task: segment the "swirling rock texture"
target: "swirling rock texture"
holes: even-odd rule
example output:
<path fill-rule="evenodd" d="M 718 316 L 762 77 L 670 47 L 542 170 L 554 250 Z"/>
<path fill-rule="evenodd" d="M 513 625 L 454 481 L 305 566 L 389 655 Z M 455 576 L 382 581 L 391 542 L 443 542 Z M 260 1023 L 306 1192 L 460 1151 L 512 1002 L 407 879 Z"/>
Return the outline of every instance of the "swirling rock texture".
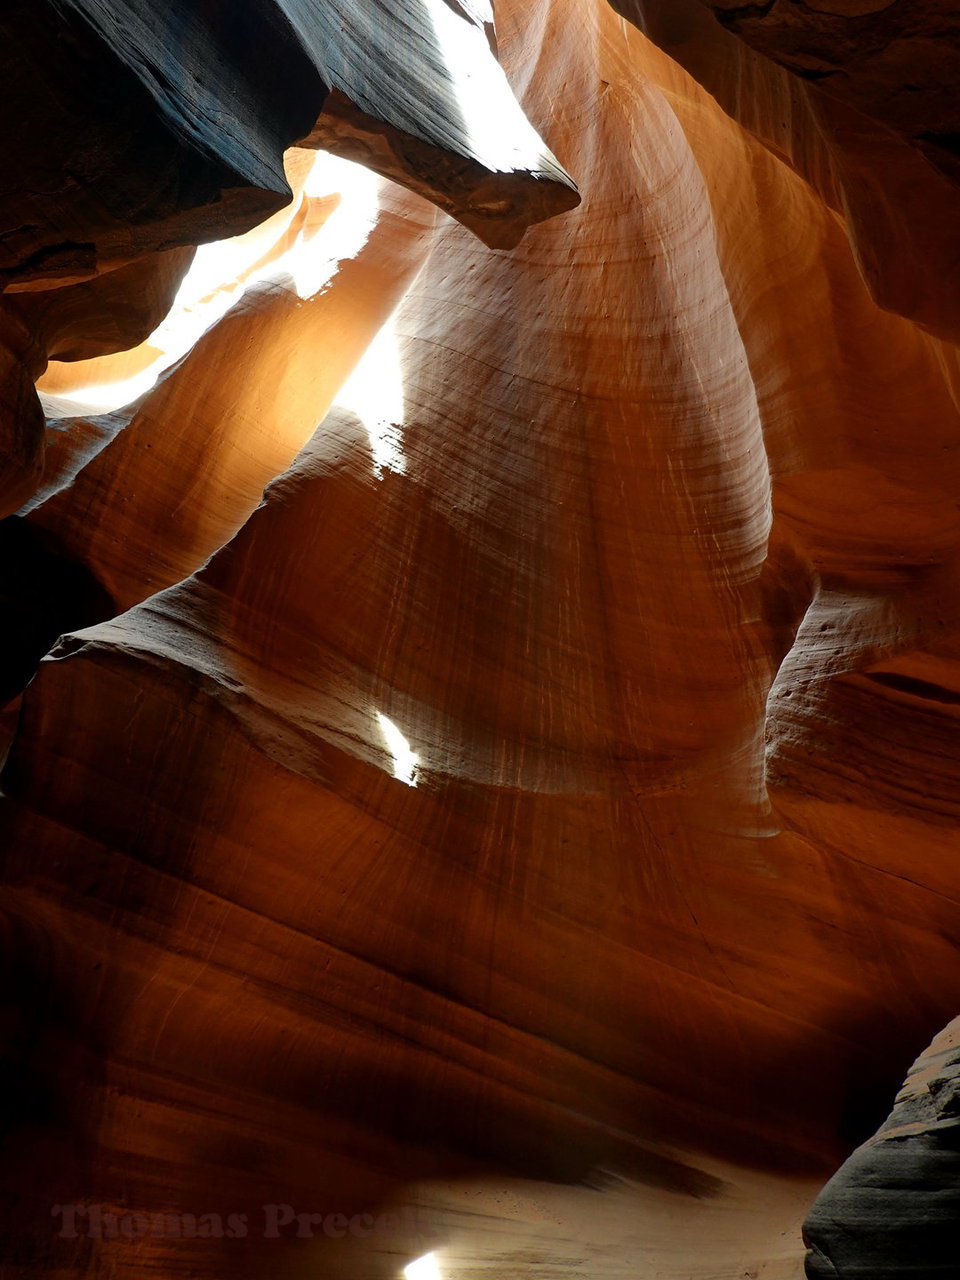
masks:
<path fill-rule="evenodd" d="M 879 3 L 780 3 L 745 6 L 711 5 L 724 24 L 718 25 L 700 0 L 616 0 L 615 7 L 634 21 L 699 80 L 732 115 L 800 171 L 832 206 L 842 211 L 858 265 L 876 300 L 885 308 L 914 319 L 931 331 L 956 342 L 960 330 L 955 284 L 958 257 L 956 227 L 960 214 L 959 174 L 944 145 L 931 146 L 931 137 L 956 138 L 955 66 L 960 46 L 956 17 L 945 4 Z"/>
<path fill-rule="evenodd" d="M 455 13 L 441 0 L 366 5 L 310 0 L 215 0 L 199 7 L 185 0 L 159 6 L 148 0 L 40 0 L 4 15 L 5 57 L 0 109 L 8 127 L 4 160 L 14 179 L 0 191 L 0 278 L 9 294 L 80 282 L 132 263 L 140 279 L 121 280 L 119 292 L 163 294 L 171 273 L 166 255 L 150 266 L 143 257 L 250 228 L 290 197 L 281 156 L 297 138 L 359 159 L 433 199 L 493 245 L 515 244 L 528 224 L 577 204 L 575 186 L 526 121 L 487 45 L 484 5 Z M 36 482 L 42 459 L 43 425 L 31 384 L 76 322 L 77 308 L 94 310 L 87 342 L 117 289 L 112 282 L 52 299 L 38 328 L 24 327 L 17 309 L 0 324 L 0 459 L 5 463 L 0 509 L 14 512 Z"/>
<path fill-rule="evenodd" d="M 627 21 L 601 0 L 503 0 L 493 43 L 515 96 L 498 113 L 485 3 L 424 5 L 415 57 L 389 24 L 420 6 L 237 6 L 78 2 L 56 6 L 63 93 L 113 59 L 86 121 L 109 135 L 106 96 L 126 89 L 164 145 L 129 165 L 140 115 L 124 116 L 102 173 L 125 173 L 111 201 L 55 150 L 46 162 L 71 199 L 40 200 L 5 301 L 12 373 L 5 422 L 31 461 L 13 465 L 5 540 L 3 848 L 6 1053 L 4 1203 L 10 1274 L 389 1277 L 430 1249 L 442 1274 L 797 1278 L 803 1270 L 802 1218 L 822 1181 L 883 1116 L 911 1057 L 958 1008 L 956 887 L 960 414 L 952 170 L 930 150 L 952 127 L 932 87 L 949 52 L 916 76 L 923 121 L 878 108 L 881 61 L 836 54 L 856 90 L 836 96 L 791 74 L 814 45 L 783 23 L 758 54 L 693 4 L 630 4 Z M 190 306 L 214 322 L 186 349 L 159 327 L 195 244 L 230 231 L 236 257 Z M 289 149 L 299 139 L 404 179 L 407 191 Z M 95 403 L 103 383 L 147 376 L 131 405 Z M 290 56 L 289 119 L 259 114 Z M 50 206 L 77 219 L 94 259 L 69 251 Z M 123 201 L 141 173 L 170 181 L 150 188 L 136 217 Z M 16 20 L 37 67 L 46 68 L 41 24 Z M 937 1161 L 910 1166 L 939 1207 Z M 446 105 L 420 92 L 441 60 Z M 818 1246 L 841 1276 L 861 1263 Z M 391 91 L 363 96 L 371 64 Z"/>

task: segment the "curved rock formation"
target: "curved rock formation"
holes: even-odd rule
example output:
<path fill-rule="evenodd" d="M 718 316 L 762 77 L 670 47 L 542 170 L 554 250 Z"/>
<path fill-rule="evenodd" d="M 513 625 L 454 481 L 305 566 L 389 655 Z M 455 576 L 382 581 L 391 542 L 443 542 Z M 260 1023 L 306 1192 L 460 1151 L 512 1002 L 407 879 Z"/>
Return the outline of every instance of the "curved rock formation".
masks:
<path fill-rule="evenodd" d="M 951 65 L 959 50 L 955 20 L 938 6 L 871 4 L 872 16 L 863 5 L 798 5 L 732 6 L 712 4 L 727 31 L 712 19 L 702 0 L 616 0 L 615 7 L 698 79 L 734 117 L 811 182 L 830 205 L 842 211 L 859 267 L 881 307 L 917 321 L 934 333 L 955 342 L 960 336 L 960 310 L 954 285 L 960 253 L 960 194 L 956 165 L 934 163 L 926 138 L 951 131 L 955 105 L 948 103 Z M 813 74 L 804 64 L 802 36 L 827 59 L 844 64 L 827 75 Z M 773 63 L 743 41 L 776 59 Z M 901 26 L 909 33 L 901 40 L 896 35 Z"/>
<path fill-rule="evenodd" d="M 1 267 L 8 284 L 72 273 L 78 278 L 151 250 L 204 240 L 249 227 L 290 197 L 281 162 L 285 149 L 312 131 L 323 108 L 333 117 L 319 128 L 326 145 L 347 128 L 351 150 L 388 146 L 390 176 L 412 183 L 476 226 L 487 226 L 493 242 L 518 239 L 525 225 L 577 203 L 572 182 L 532 132 L 494 61 L 476 14 L 435 0 L 358 4 L 304 0 L 250 0 L 194 6 L 180 0 L 159 8 L 146 0 L 44 0 L 5 18 L 10 65 L 4 72 L 3 117 L 23 122 L 9 142 L 8 164 L 24 166 L 0 206 L 6 227 Z M 26 176 L 37 169 L 54 177 L 34 186 Z M 476 193 L 477 183 L 497 189 L 499 201 Z M 82 129 L 66 129 L 71 112 L 78 114 Z"/>
<path fill-rule="evenodd" d="M 490 50 L 480 11 L 452 9 L 441 0 L 363 5 L 302 0 L 241 0 L 197 6 L 184 0 L 158 7 L 150 0 L 42 0 L 4 16 L 6 59 L 0 92 L 0 117 L 17 125 L 7 131 L 3 163 L 16 179 L 0 191 L 0 283 L 9 295 L 73 284 L 68 295 L 17 303 L 0 317 L 0 464 L 0 514 L 12 514 L 36 486 L 42 466 L 44 429 L 31 387 L 49 357 L 76 358 L 107 337 L 106 351 L 136 344 L 162 315 L 140 305 L 124 316 L 117 293 L 165 299 L 188 261 L 171 250 L 247 230 L 290 200 L 282 155 L 298 139 L 359 160 L 433 200 L 493 245 L 515 245 L 528 225 L 577 205 L 576 186 L 528 124 Z M 71 348 L 68 331 L 78 314 L 90 314 L 81 348 Z M 92 276 L 127 269 L 120 279 L 89 283 Z"/>
<path fill-rule="evenodd" d="M 923 0 L 809 0 L 801 5 L 782 0 L 756 5 L 743 5 L 737 0 L 704 0 L 724 26 L 799 77 L 819 86 L 826 94 L 879 121 L 917 148 L 954 182 L 960 181 L 960 110 L 955 91 L 960 68 L 960 14 L 945 5 Z"/>
<path fill-rule="evenodd" d="M 353 199 L 346 164 L 317 186 L 301 155 L 287 153 L 294 203 L 236 244 L 227 286 L 196 285 L 193 345 L 159 329 L 134 351 L 110 355 L 110 290 L 132 266 L 9 305 L 20 368 L 39 375 L 46 348 L 77 359 L 48 370 L 48 477 L 0 531 L 20 565 L 2 581 L 13 636 L 4 664 L 11 701 L 0 810 L 9 1004 L 7 1163 L 0 1170 L 12 1265 L 62 1275 L 261 1277 L 304 1272 L 384 1280 L 427 1251 L 443 1272 L 478 1266 L 486 1238 L 501 1272 L 797 1279 L 804 1263 L 799 1225 L 815 1187 L 876 1125 L 911 1056 L 958 1008 L 956 850 L 960 385 L 949 289 L 937 281 L 947 239 L 923 246 L 902 194 L 909 166 L 877 176 L 876 156 L 920 152 L 892 134 L 827 129 L 828 108 L 693 7 L 644 4 L 647 37 L 601 0 L 502 0 L 496 50 L 525 116 L 576 175 L 583 203 L 535 226 L 508 253 L 437 211 L 443 180 L 475 177 L 425 160 L 444 139 L 399 114 L 376 125 L 349 63 L 322 48 L 346 137 L 381 172 L 402 152 L 433 198 L 372 183 Z M 476 49 L 487 6 L 463 0 L 444 16 Z M 925 261 L 923 283 L 899 306 L 906 275 L 885 256 L 894 242 Z M 112 379 L 140 379 L 134 403 L 84 410 Z M 184 84 L 149 89 L 174 120 Z M 112 10 L 160 26 L 171 17 L 131 3 Z M 403 1213 L 413 1204 L 437 1214 L 404 1236 Z M 215 4 L 190 12 L 200 28 L 222 12 Z M 188 24 L 184 67 L 203 44 Z M 945 229 L 948 201 L 921 216 Z"/>

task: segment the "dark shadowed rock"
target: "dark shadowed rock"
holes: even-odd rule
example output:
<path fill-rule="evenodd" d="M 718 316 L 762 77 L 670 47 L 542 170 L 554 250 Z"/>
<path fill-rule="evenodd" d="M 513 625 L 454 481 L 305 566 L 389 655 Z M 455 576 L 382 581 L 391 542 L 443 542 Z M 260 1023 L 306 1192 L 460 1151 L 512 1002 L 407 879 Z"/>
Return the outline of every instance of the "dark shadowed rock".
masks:
<path fill-rule="evenodd" d="M 313 141 L 344 151 L 431 197 L 490 241 L 516 241 L 527 225 L 577 204 L 576 189 L 523 115 L 491 52 L 484 24 L 438 0 L 380 5 L 287 0 L 219 0 L 199 6 L 182 0 L 158 6 L 150 0 L 40 0 L 4 16 L 0 119 L 17 124 L 5 133 L 0 209 L 0 279 L 9 283 L 41 278 L 81 279 L 113 261 L 242 232 L 289 200 L 282 164 L 283 150 L 312 131 L 331 87 L 337 97 Z"/>
<path fill-rule="evenodd" d="M 938 0 L 813 0 L 809 3 L 781 0 L 760 4 L 744 4 L 739 0 L 704 0 L 720 22 L 755 48 L 806 81 L 820 86 L 824 92 L 882 123 L 921 150 L 933 164 L 955 182 L 960 181 L 960 101 L 955 90 L 960 69 L 960 15 L 955 6 Z"/>
<path fill-rule="evenodd" d="M 805 1273 L 813 1280 L 955 1280 L 960 1271 L 960 1017 L 949 1024 L 912 1066 L 890 1115 L 877 1134 L 856 1150 L 821 1192 L 809 1214 L 803 1234 L 809 1249 Z"/>

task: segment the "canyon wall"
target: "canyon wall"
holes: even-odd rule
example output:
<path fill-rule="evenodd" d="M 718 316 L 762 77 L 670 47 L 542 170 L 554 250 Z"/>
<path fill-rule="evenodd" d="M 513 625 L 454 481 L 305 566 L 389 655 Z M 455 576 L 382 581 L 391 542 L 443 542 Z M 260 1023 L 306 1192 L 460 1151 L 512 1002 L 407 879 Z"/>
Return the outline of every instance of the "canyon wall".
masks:
<path fill-rule="evenodd" d="M 623 1213 L 656 1212 L 676 1230 L 556 1263 L 555 1274 L 638 1275 L 638 1259 L 695 1277 L 801 1274 L 800 1219 L 816 1188 L 881 1121 L 910 1062 L 960 1004 L 955 877 L 960 687 L 960 417 L 952 171 L 910 125 L 874 110 L 866 87 L 830 99 L 749 28 L 754 53 L 697 5 L 501 0 L 495 50 L 530 127 L 505 206 L 480 211 L 471 129 L 404 148 L 407 190 L 303 151 L 330 139 L 319 94 L 263 148 L 273 177 L 209 205 L 226 221 L 136 245 L 131 259 L 77 281 L 74 261 L 3 298 L 11 344 L 7 423 L 14 432 L 6 540 L 2 803 L 7 1110 L 3 1185 L 11 1274 L 143 1276 L 395 1275 L 418 1251 L 375 1236 L 352 1252 L 311 1237 L 106 1237 L 62 1230 L 64 1206 L 84 1202 L 116 1212 L 258 1215 L 266 1203 L 384 1212 L 423 1186 L 520 1177 L 535 1185 L 640 1188 Z M 240 236 L 201 303 L 215 319 L 185 351 L 157 335 L 198 243 L 228 230 Z M 367 127 L 364 160 L 395 178 L 399 117 L 370 141 L 371 105 L 354 85 L 348 137 Z M 536 1263 L 509 1233 L 491 1276 Z M 131 403 L 97 404 L 112 384 L 152 371 Z M 105 58 L 104 11 L 91 0 L 82 33 Z M 420 1247 L 456 1248 L 458 1234 L 440 1217 Z M 520 127 L 485 97 L 487 136 Z M 828 1240 L 811 1263 L 858 1275 Z M 455 18 L 487 47 L 482 3 Z M 476 219 L 502 215 L 505 231 L 477 237 Z"/>

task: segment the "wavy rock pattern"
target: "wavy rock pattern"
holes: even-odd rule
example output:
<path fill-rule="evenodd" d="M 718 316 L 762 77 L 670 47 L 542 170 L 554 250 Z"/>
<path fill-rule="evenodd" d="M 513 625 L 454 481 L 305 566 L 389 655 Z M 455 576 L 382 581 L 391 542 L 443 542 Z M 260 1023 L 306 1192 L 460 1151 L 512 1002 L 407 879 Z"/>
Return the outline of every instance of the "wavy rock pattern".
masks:
<path fill-rule="evenodd" d="M 12 295 L 70 285 L 67 295 L 13 303 L 12 315 L 0 314 L 0 461 L 0 514 L 12 514 L 36 486 L 43 463 L 43 427 L 32 388 L 48 357 L 79 358 L 96 342 L 113 351 L 137 344 L 163 315 L 143 303 L 166 298 L 187 265 L 184 256 L 169 251 L 248 230 L 287 203 L 291 194 L 283 169 L 283 154 L 298 138 L 358 160 L 432 199 L 491 244 L 515 245 L 529 225 L 577 205 L 577 188 L 525 119 L 491 51 L 480 15 L 433 0 L 356 4 L 293 0 L 219 0 L 200 6 L 181 0 L 157 6 L 152 0 L 41 0 L 3 16 L 5 71 L 0 80 L 0 117 L 17 125 L 7 131 L 3 164 L 16 178 L 0 191 L 0 284 Z M 69 346 L 69 324 L 78 314 L 89 319 L 80 348 Z M 140 303 L 117 306 L 115 295 L 143 292 Z"/>
<path fill-rule="evenodd" d="M 929 6 L 925 18 L 931 35 L 921 37 L 924 19 L 915 12 L 907 23 L 908 4 L 875 6 L 911 26 L 917 39 L 899 43 L 883 28 L 868 41 L 858 30 L 873 19 L 850 20 L 854 33 L 846 42 L 835 40 L 835 32 L 847 19 L 826 16 L 826 6 L 774 5 L 764 19 L 751 14 L 751 6 L 720 12 L 728 31 L 712 20 L 702 0 L 616 0 L 614 7 L 639 26 L 714 95 L 727 111 L 813 184 L 829 204 L 842 211 L 858 265 L 879 305 L 916 321 L 934 333 L 955 342 L 960 338 L 960 310 L 954 285 L 960 252 L 960 193 L 954 172 L 932 164 L 921 141 L 916 147 L 912 135 L 944 128 L 954 109 L 944 103 L 948 76 L 927 96 L 909 81 L 944 72 L 942 63 L 957 57 L 957 44 L 948 38 L 953 19 Z M 811 77 L 787 53 L 798 49 L 796 37 L 801 25 L 830 58 L 841 60 L 855 52 L 857 40 L 875 56 L 855 57 L 831 78 Z M 905 95 L 911 101 L 911 127 L 896 117 Z M 907 65 L 883 54 L 897 46 Z M 780 66 L 754 50 L 749 43 L 784 65 Z M 939 52 L 929 57 L 935 40 Z"/>
<path fill-rule="evenodd" d="M 911 143 L 954 182 L 960 181 L 960 110 L 954 90 L 960 70 L 960 15 L 948 6 L 924 0 L 773 0 L 768 3 L 743 5 L 739 0 L 704 0 L 724 26 L 798 76 L 819 86 L 825 93 L 878 120 Z"/>
<path fill-rule="evenodd" d="M 868 241 L 849 193 L 853 165 L 820 130 L 823 110 L 721 30 L 645 5 L 647 26 L 707 87 L 601 0 L 507 0 L 498 7 L 497 53 L 525 114 L 579 180 L 580 207 L 533 227 L 510 253 L 485 244 L 414 193 L 379 188 L 362 241 L 347 253 L 333 237 L 338 210 L 360 219 L 345 187 L 314 193 L 298 157 L 289 157 L 297 202 L 239 246 L 247 290 L 181 359 L 168 362 L 157 336 L 127 355 L 106 354 L 94 308 L 63 306 L 60 353 L 93 357 L 50 370 L 44 393 L 69 399 L 167 360 L 158 383 L 125 409 L 52 418 L 48 482 L 5 528 L 24 565 L 2 589 L 23 634 L 7 664 L 11 692 L 55 640 L 3 729 L 13 735 L 2 776 L 4 955 L 9 955 L 7 1165 L 0 1170 L 14 1266 L 65 1276 L 389 1276 L 428 1247 L 473 1266 L 479 1219 L 502 1274 L 742 1276 L 797 1280 L 804 1261 L 799 1225 L 815 1183 L 874 1127 L 911 1054 L 958 1008 L 956 850 L 960 412 L 958 351 L 928 314 L 894 314 L 863 265 Z M 266 1202 L 365 1214 L 424 1199 L 439 1215 L 417 1239 L 294 1237 L 100 1239 L 51 1231 L 51 1205 L 82 1201 L 127 1211 L 258 1215 Z M 506 1173 L 528 1179 L 535 1206 L 488 1200 Z M 16 314 L 22 348 L 48 313 Z M 483 38 L 484 5 L 467 4 L 470 38 Z"/>
<path fill-rule="evenodd" d="M 387 129 L 400 148 L 391 176 L 414 182 L 421 191 L 442 190 L 446 208 L 469 215 L 467 171 L 502 177 L 516 239 L 528 223 L 577 203 L 571 181 L 525 122 L 475 20 L 437 0 L 357 4 L 308 0 L 219 0 L 198 8 L 181 0 L 159 7 L 144 0 L 43 0 L 4 20 L 12 67 L 4 80 L 4 117 L 24 120 L 19 136 L 10 139 L 11 162 L 57 176 L 34 186 L 21 175 L 1 207 L 7 227 L 1 268 L 14 282 L 72 271 L 86 277 L 102 263 L 246 229 L 290 197 L 281 162 L 285 148 L 312 131 L 330 90 L 339 95 L 335 116 L 360 111 L 374 130 Z M 71 111 L 80 113 L 81 130 L 64 128 Z M 413 163 L 403 157 L 402 147 L 421 148 Z M 482 209 L 491 223 L 505 211 Z M 40 146 L 52 134 L 57 151 Z M 499 120 L 500 132 L 489 129 L 489 117 Z"/>

